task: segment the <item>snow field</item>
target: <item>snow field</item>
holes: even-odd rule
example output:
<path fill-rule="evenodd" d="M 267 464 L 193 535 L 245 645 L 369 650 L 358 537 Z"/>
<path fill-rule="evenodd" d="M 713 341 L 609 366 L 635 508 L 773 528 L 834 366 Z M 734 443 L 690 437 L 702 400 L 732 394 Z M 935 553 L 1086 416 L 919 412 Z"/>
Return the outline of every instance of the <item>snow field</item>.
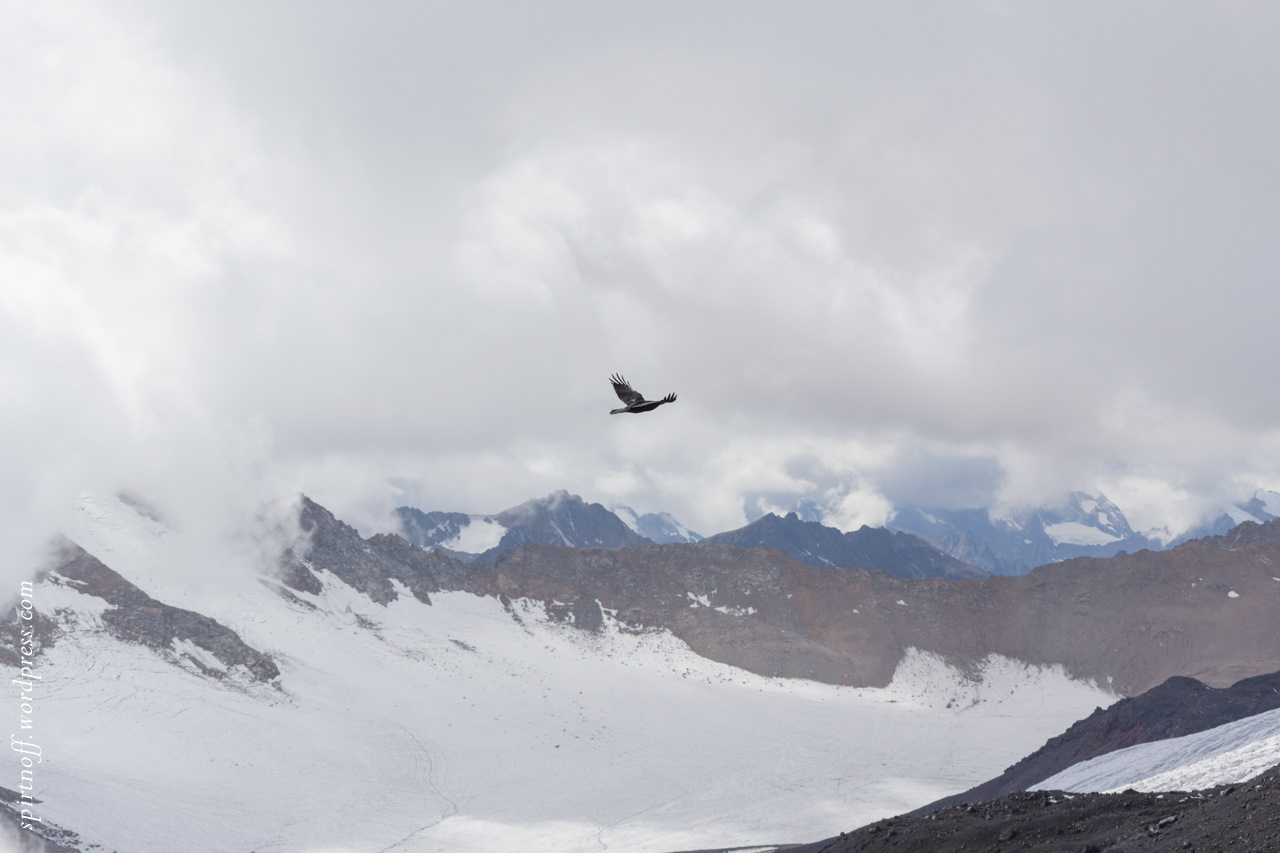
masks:
<path fill-rule="evenodd" d="M 1195 734 L 1129 747 L 1076 764 L 1036 786 L 1040 790 L 1094 791 L 1115 792 L 1130 788 L 1148 792 L 1194 790 L 1245 781 L 1280 763 L 1280 710 L 1273 710 Z"/>
<path fill-rule="evenodd" d="M 661 851 L 810 841 L 909 809 L 983 781 L 1114 696 L 1055 671 L 992 658 L 977 679 L 968 679 L 933 656 L 909 652 L 887 689 L 860 689 L 761 677 L 701 658 L 668 632 L 628 633 L 607 617 L 605 631 L 592 635 L 548 619 L 540 603 L 516 600 L 508 611 L 498 601 L 462 593 L 436 594 L 430 607 L 403 593 L 387 607 L 375 604 L 331 575 L 324 575 L 321 595 L 298 594 L 316 609 L 285 601 L 266 584 L 253 582 L 194 603 L 189 592 L 179 604 L 215 617 L 275 659 L 282 672 L 279 689 L 235 676 L 220 682 L 176 666 L 153 651 L 113 641 L 92 618 L 101 603 L 66 588 L 38 586 L 36 604 L 84 614 L 83 630 L 65 636 L 45 656 L 35 727 L 46 757 L 35 780 L 45 816 L 96 843 L 124 850 L 384 851 L 466 853 L 511 848 L 533 851 Z M 161 600 L 163 569 L 129 533 L 129 517 L 107 512 L 115 569 Z"/>

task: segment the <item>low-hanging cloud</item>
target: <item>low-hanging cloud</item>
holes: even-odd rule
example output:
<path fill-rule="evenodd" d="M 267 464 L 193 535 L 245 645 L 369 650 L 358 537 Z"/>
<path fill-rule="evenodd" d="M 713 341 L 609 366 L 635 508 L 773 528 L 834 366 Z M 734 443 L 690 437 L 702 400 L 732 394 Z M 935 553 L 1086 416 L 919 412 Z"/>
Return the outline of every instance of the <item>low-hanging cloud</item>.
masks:
<path fill-rule="evenodd" d="M 646 511 L 667 510 L 705 534 L 739 525 L 753 512 L 811 503 L 833 524 L 880 523 L 897 504 L 1034 503 L 1073 488 L 1103 490 L 1153 526 L 1182 525 L 1259 487 L 1280 487 L 1280 399 L 1265 392 L 1274 339 L 1279 110 L 1262 81 L 1275 78 L 1276 14 L 1254 8 L 941 6 L 924 15 L 905 8 L 746 4 L 495 7 L 232 3 L 191 9 L 143 2 L 116 7 L 7 5 L 0 93 L 9 112 L 0 146 L 8 177 L 0 190 L 0 379 L 4 392 L 6 571 L 18 574 L 81 491 L 136 490 L 177 517 L 224 532 L 268 501 L 305 491 L 369 531 L 387 526 L 394 504 L 489 513 L 559 488 Z M 677 392 L 679 402 L 649 415 L 608 417 L 614 370 L 651 396 Z"/>

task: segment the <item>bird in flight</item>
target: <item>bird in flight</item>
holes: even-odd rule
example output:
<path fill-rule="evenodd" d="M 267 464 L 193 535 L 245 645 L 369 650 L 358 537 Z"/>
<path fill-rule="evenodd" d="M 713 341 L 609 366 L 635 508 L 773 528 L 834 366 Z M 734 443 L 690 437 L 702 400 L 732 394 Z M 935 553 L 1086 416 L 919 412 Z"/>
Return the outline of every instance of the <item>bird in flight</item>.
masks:
<path fill-rule="evenodd" d="M 660 400 L 648 401 L 638 392 L 633 389 L 627 381 L 618 374 L 615 374 L 609 378 L 615 392 L 621 401 L 625 404 L 623 408 L 611 410 L 610 414 L 648 412 L 663 404 L 676 401 L 676 396 L 673 392 Z"/>

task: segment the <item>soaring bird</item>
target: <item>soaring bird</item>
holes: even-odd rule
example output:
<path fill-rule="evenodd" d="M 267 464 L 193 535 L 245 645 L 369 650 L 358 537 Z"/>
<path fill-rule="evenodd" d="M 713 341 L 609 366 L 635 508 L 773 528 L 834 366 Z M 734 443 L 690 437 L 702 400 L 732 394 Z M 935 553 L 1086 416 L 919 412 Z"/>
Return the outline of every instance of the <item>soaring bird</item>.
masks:
<path fill-rule="evenodd" d="M 673 402 L 677 399 L 674 392 L 659 400 L 648 401 L 638 392 L 633 389 L 628 382 L 619 375 L 616 374 L 610 377 L 610 381 L 619 399 L 625 404 L 623 408 L 611 410 L 610 414 L 648 412 L 663 404 Z"/>

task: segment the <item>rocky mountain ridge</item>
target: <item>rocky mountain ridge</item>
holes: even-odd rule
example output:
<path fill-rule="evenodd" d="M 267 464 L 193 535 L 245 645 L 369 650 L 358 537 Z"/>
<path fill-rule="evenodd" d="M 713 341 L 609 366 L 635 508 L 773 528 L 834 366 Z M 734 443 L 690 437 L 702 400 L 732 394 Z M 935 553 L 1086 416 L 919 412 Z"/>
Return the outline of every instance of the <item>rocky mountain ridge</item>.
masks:
<path fill-rule="evenodd" d="M 741 549 L 715 542 L 619 548 L 571 548 L 528 541 L 499 555 L 493 563 L 465 565 L 444 555 L 418 551 L 396 536 L 361 537 L 308 500 L 303 513 L 316 528 L 307 560 L 348 574 L 347 582 L 375 598 L 389 595 L 391 576 L 425 595 L 437 588 L 540 601 L 552 613 L 590 631 L 612 617 L 635 630 L 668 629 L 704 656 L 766 675 L 810 678 L 837 684 L 884 686 L 908 648 L 934 653 L 962 669 L 974 669 L 993 654 L 1043 666 L 1061 665 L 1074 678 L 1093 679 L 1123 695 L 1135 695 L 1177 674 L 1196 677 L 1218 687 L 1280 667 L 1280 635 L 1274 615 L 1280 608 L 1280 522 L 1241 525 L 1223 538 L 1192 542 L 1165 553 L 1149 551 L 1107 559 L 1084 558 L 1043 566 L 1026 575 L 965 580 L 900 578 L 882 572 L 818 569 L 766 548 Z"/>

